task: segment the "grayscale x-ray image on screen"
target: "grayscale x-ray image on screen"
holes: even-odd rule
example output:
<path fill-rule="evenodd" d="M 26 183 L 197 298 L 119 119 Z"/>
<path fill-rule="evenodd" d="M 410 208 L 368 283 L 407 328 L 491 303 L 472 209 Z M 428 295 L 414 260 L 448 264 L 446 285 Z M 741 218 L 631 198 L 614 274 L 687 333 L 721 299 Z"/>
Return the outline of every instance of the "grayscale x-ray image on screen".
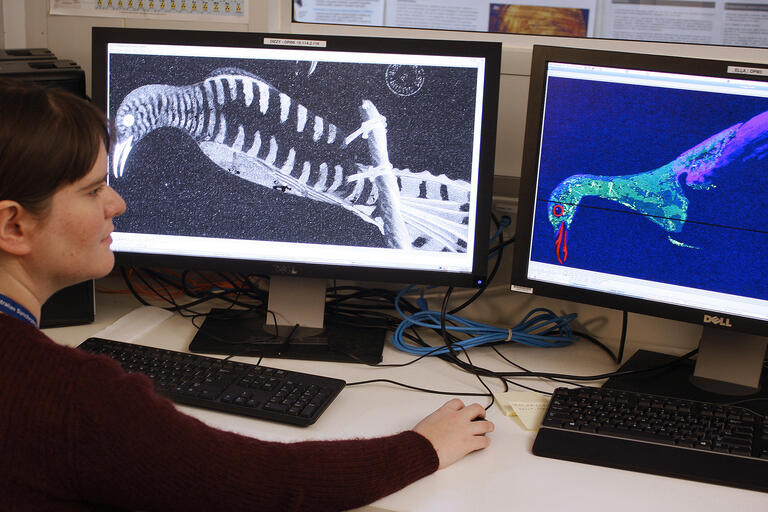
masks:
<path fill-rule="evenodd" d="M 399 64 L 112 53 L 109 58 L 109 115 L 115 135 L 110 160 L 110 183 L 131 207 L 114 222 L 119 232 L 367 247 L 412 248 L 425 251 L 466 253 L 471 222 L 472 181 L 476 135 L 478 72 L 477 68 Z"/>

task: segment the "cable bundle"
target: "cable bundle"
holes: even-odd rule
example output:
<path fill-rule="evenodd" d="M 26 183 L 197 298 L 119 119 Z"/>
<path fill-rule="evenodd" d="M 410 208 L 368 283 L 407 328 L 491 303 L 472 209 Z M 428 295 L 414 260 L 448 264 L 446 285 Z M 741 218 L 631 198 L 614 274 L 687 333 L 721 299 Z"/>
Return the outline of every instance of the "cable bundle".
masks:
<path fill-rule="evenodd" d="M 578 316 L 574 314 L 559 316 L 547 308 L 538 308 L 529 312 L 519 324 L 511 328 L 500 328 L 442 312 L 427 310 L 423 298 L 419 300 L 422 310 L 407 317 L 400 307 L 400 297 L 413 290 L 413 286 L 408 286 L 399 293 L 395 302 L 396 311 L 404 319 L 395 330 L 392 339 L 393 345 L 400 350 L 415 355 L 442 355 L 456 350 L 498 343 L 513 342 L 536 347 L 561 347 L 569 345 L 578 339 L 572 332 L 569 323 Z M 443 332 L 461 333 L 472 337 L 463 340 L 447 343 L 445 347 L 440 348 L 410 345 L 405 340 L 405 330 L 415 326 L 428 328 Z"/>

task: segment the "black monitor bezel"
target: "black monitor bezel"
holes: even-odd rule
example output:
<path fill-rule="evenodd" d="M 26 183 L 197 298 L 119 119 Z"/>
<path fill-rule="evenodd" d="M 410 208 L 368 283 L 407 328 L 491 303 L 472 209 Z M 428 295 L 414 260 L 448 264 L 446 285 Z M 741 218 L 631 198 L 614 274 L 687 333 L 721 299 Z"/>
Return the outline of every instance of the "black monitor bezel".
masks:
<path fill-rule="evenodd" d="M 546 87 L 546 73 L 549 62 L 579 64 L 737 79 L 768 82 L 768 75 L 733 74 L 728 72 L 728 66 L 765 69 L 768 74 L 768 66 L 763 64 L 651 54 L 641 54 L 580 48 L 534 45 L 533 49 L 523 149 L 515 247 L 512 264 L 511 282 L 513 290 L 549 297 L 680 321 L 761 335 L 768 335 L 768 323 L 757 319 L 642 299 L 533 280 L 527 278 L 538 173 L 539 153 Z M 723 325 L 705 321 L 705 316 L 716 317 Z"/>
<path fill-rule="evenodd" d="M 485 59 L 485 85 L 483 93 L 483 112 L 481 128 L 474 253 L 472 271 L 467 273 L 312 264 L 163 255 L 116 252 L 116 264 L 127 266 L 217 270 L 270 275 L 285 275 L 301 277 L 326 277 L 371 281 L 476 287 L 485 285 L 488 271 L 489 230 L 491 211 L 498 105 L 501 52 L 501 44 L 492 42 L 431 40 L 345 36 L 328 36 L 270 33 L 186 30 L 172 30 L 94 27 L 92 31 L 92 100 L 106 112 L 107 43 L 185 44 L 200 46 L 229 46 L 253 48 L 276 48 L 264 43 L 264 38 L 278 38 L 307 41 L 324 41 L 323 51 L 359 51 L 375 53 L 404 53 L 424 55 L 452 55 L 468 57 L 481 57 Z M 290 49 L 312 48 L 298 45 Z"/>

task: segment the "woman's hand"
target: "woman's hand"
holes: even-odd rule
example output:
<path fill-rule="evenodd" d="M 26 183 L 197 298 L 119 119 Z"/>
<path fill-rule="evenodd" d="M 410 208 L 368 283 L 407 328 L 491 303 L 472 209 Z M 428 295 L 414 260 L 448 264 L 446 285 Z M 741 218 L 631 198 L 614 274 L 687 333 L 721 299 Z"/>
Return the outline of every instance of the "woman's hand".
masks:
<path fill-rule="evenodd" d="M 494 423 L 485 420 L 485 409 L 477 403 L 467 406 L 459 399 L 455 398 L 447 402 L 441 407 L 418 423 L 413 430 L 429 440 L 437 453 L 439 461 L 439 469 L 447 467 L 471 452 L 485 448 L 490 444 L 490 440 L 485 434 L 494 431 Z"/>

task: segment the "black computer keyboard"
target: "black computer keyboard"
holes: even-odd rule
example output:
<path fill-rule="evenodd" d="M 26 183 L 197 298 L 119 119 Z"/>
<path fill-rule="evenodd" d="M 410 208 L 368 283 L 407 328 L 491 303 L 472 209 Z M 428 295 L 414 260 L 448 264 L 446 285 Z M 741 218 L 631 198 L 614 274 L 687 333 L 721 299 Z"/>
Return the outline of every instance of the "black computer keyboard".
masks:
<path fill-rule="evenodd" d="M 302 426 L 313 424 L 344 387 L 345 381 L 338 379 L 238 362 L 229 361 L 200 355 L 150 347 L 98 338 L 89 338 L 78 347 L 84 351 L 106 355 L 118 361 L 126 372 L 144 374 L 152 380 L 157 392 L 169 398 L 176 403 Z"/>
<path fill-rule="evenodd" d="M 533 454 L 554 458 L 768 492 L 768 421 L 744 408 L 599 388 L 560 389 L 553 395 L 533 447 Z"/>

